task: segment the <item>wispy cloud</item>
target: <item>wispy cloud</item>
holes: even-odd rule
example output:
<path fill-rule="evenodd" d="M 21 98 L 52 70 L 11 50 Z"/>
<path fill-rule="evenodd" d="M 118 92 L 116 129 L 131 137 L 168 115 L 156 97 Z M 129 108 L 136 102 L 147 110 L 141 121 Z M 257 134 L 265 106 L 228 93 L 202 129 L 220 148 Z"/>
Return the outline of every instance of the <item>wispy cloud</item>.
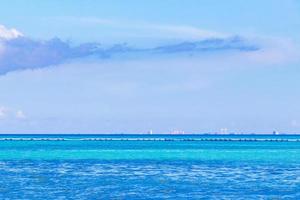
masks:
<path fill-rule="evenodd" d="M 259 45 L 257 44 L 252 44 L 248 42 L 244 39 L 240 37 L 236 36 L 237 37 L 231 37 L 223 39 L 215 38 L 194 42 L 185 42 L 177 44 L 167 45 L 162 46 L 154 48 L 153 50 L 158 52 L 167 53 L 188 52 L 194 52 L 215 51 L 225 51 L 229 50 L 248 51 L 256 51 L 260 49 Z"/>
<path fill-rule="evenodd" d="M 18 110 L 15 114 L 15 117 L 18 119 L 26 119 L 26 115 L 25 114 L 22 110 Z"/>
<path fill-rule="evenodd" d="M 26 117 L 25 113 L 21 110 L 15 110 L 5 106 L 0 106 L 0 120 L 13 119 L 26 119 Z"/>
<path fill-rule="evenodd" d="M 62 17 L 55 17 L 47 18 L 47 20 L 52 20 L 69 23 L 71 22 L 75 22 L 76 24 L 80 23 L 85 24 L 91 25 L 89 24 L 96 25 L 101 25 L 116 26 L 118 25 L 117 21 L 110 19 L 99 18 L 91 17 L 78 17 L 68 16 L 64 16 Z"/>
<path fill-rule="evenodd" d="M 245 53 L 245 59 L 246 59 L 257 62 L 257 63 L 266 64 L 276 64 L 294 62 L 298 62 L 300 59 L 300 50 L 299 52 L 300 47 L 297 43 L 287 38 L 269 37 L 269 38 L 262 40 L 258 40 L 258 42 L 264 47 L 256 51 L 254 51 L 250 53 Z"/>
<path fill-rule="evenodd" d="M 189 39 L 170 42 L 160 45 L 149 47 L 143 47 L 131 46 L 125 43 L 121 44 L 104 45 L 94 42 L 72 45 L 72 43 L 56 38 L 44 41 L 40 40 L 35 40 L 25 36 L 20 32 L 15 29 L 9 29 L 0 25 L 0 76 L 12 71 L 42 68 L 67 62 L 79 58 L 92 57 L 98 59 L 110 59 L 119 58 L 126 59 L 162 57 L 170 57 L 171 55 L 180 56 L 187 56 L 216 55 L 222 53 L 235 53 L 230 55 L 236 56 L 236 60 L 245 60 L 245 62 L 252 61 L 265 64 L 275 64 L 300 59 L 298 48 L 291 41 L 278 38 L 271 38 L 266 39 L 258 38 L 250 38 L 239 36 L 229 36 L 184 26 L 170 26 L 152 25 L 148 24 L 144 26 L 152 30 L 164 30 L 173 31 L 183 35 L 185 31 L 190 36 L 194 35 L 196 39 Z M 83 20 L 90 20 L 90 23 L 94 23 L 114 25 L 115 21 L 95 19 L 82 19 Z"/>
<path fill-rule="evenodd" d="M 200 40 L 198 39 L 217 38 L 225 38 L 230 37 L 230 35 L 223 33 L 197 28 L 198 27 L 179 25 L 168 25 L 147 24 L 143 25 L 140 25 L 140 27 L 146 29 L 157 32 L 157 31 L 164 36 L 182 39 L 193 39 Z"/>
<path fill-rule="evenodd" d="M 116 33 L 120 33 L 120 37 L 124 36 L 123 35 L 135 37 L 154 38 L 167 39 L 196 40 L 200 40 L 212 38 L 225 38 L 230 37 L 230 34 L 214 31 L 199 28 L 194 26 L 188 25 L 161 24 L 148 22 L 137 20 L 122 20 L 101 18 L 89 17 L 80 17 L 65 16 L 61 17 L 46 18 L 48 20 L 52 20 L 60 22 L 71 23 L 82 25 L 84 27 L 101 27 L 104 29 L 110 29 L 115 30 Z"/>
<path fill-rule="evenodd" d="M 249 42 L 241 37 L 235 36 L 236 37 L 219 38 L 213 37 L 201 40 L 183 42 L 179 43 L 146 48 L 131 47 L 126 44 L 116 44 L 109 47 L 105 47 L 98 43 L 85 43 L 77 46 L 73 46 L 68 42 L 63 41 L 59 38 L 55 38 L 47 41 L 40 41 L 31 39 L 22 35 L 21 33 L 15 34 L 15 30 L 5 29 L 6 35 L 0 42 L 0 74 L 4 74 L 11 71 L 29 69 L 41 68 L 62 63 L 77 58 L 81 58 L 89 56 L 94 56 L 100 59 L 105 59 L 112 58 L 116 56 L 127 56 L 127 55 L 136 57 L 143 56 L 153 56 L 180 53 L 189 53 L 198 54 L 202 52 L 231 51 L 241 51 L 243 52 L 256 51 L 260 48 L 257 44 Z M 6 37 L 10 34 L 11 32 L 11 37 Z"/>
<path fill-rule="evenodd" d="M 6 107 L 0 106 L 0 120 L 3 119 L 5 119 L 7 117 L 8 109 Z"/>

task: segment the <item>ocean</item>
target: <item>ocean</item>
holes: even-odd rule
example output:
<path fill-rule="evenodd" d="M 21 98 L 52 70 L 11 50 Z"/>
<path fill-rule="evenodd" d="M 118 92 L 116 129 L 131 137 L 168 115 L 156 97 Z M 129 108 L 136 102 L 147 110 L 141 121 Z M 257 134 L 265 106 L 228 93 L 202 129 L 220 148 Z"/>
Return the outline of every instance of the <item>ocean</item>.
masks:
<path fill-rule="evenodd" d="M 66 135 L 7 135 L 0 135 L 0 199 L 26 199 L 31 200 L 42 199 L 165 199 L 300 199 L 300 136 L 294 135 L 132 135 Z"/>

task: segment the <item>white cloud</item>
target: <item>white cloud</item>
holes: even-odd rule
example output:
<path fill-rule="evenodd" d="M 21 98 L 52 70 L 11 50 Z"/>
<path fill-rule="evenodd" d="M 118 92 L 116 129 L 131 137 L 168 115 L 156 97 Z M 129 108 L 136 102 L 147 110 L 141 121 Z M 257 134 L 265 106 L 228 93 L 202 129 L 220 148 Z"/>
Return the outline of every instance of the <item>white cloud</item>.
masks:
<path fill-rule="evenodd" d="M 0 41 L 1 39 L 8 40 L 13 39 L 23 36 L 23 34 L 15 29 L 14 28 L 10 29 L 9 29 L 2 25 L 0 25 Z M 1 51 L 1 46 L 0 49 Z"/>
<path fill-rule="evenodd" d="M 0 120 L 3 119 L 5 119 L 6 118 L 8 113 L 8 109 L 6 107 L 0 106 Z"/>
<path fill-rule="evenodd" d="M 26 119 L 26 116 L 22 110 L 18 110 L 16 113 L 16 115 L 15 115 L 17 119 Z"/>
<path fill-rule="evenodd" d="M 3 54 L 4 54 L 6 47 L 5 49 L 5 44 L 2 42 L 18 38 L 19 37 L 23 36 L 23 34 L 15 29 L 14 28 L 10 29 L 9 29 L 4 26 L 0 24 L 0 59 L 3 58 Z"/>
<path fill-rule="evenodd" d="M 15 110 L 5 106 L 0 106 L 0 120 L 15 119 L 25 119 L 27 118 L 25 114 L 22 110 Z"/>

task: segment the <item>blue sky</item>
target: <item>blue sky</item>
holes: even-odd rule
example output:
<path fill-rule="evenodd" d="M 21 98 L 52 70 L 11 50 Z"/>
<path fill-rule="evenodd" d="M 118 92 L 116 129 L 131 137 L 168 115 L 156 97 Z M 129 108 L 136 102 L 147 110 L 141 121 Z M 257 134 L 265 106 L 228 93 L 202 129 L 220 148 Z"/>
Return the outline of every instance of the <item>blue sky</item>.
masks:
<path fill-rule="evenodd" d="M 295 0 L 240 1 L 236 0 L 221 1 L 213 0 L 188 0 L 183 3 L 179 0 L 123 1 L 119 0 L 109 1 L 55 1 L 14 0 L 0 3 L 0 133 L 144 133 L 151 129 L 155 133 L 166 133 L 176 130 L 183 130 L 188 133 L 213 133 L 226 129 L 230 132 L 245 133 L 270 133 L 274 130 L 287 133 L 300 133 L 299 79 L 300 67 L 300 2 Z"/>

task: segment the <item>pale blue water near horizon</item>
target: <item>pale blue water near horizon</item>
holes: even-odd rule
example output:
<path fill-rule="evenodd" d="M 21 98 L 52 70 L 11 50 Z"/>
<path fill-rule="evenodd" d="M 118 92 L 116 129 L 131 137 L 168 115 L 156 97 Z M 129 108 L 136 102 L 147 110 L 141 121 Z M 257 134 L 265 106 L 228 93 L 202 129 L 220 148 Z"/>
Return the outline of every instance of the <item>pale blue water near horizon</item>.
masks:
<path fill-rule="evenodd" d="M 7 135 L 0 135 L 0 199 L 300 199 L 300 136 L 296 135 L 82 135 Z"/>

